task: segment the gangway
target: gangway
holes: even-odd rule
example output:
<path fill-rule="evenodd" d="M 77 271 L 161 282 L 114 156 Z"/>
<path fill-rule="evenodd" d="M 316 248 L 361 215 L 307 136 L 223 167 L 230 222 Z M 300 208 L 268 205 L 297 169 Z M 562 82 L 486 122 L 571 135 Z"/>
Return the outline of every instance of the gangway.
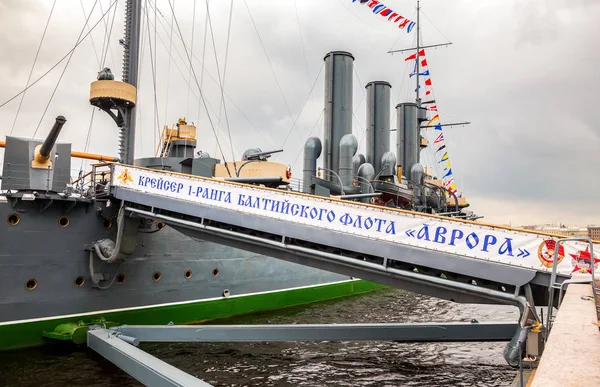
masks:
<path fill-rule="evenodd" d="M 462 303 L 495 303 L 525 306 L 525 296 L 531 305 L 547 304 L 556 237 L 547 234 L 444 217 L 286 191 L 112 163 L 108 195 L 123 203 L 124 214 L 158 220 L 188 235 L 304 265 L 384 284 L 414 292 Z M 561 245 L 557 257 L 555 285 L 569 278 L 573 270 L 572 259 L 585 250 L 586 244 L 574 241 Z"/>
<path fill-rule="evenodd" d="M 140 381 L 160 385 L 208 385 L 134 347 L 141 341 L 266 341 L 325 340 L 463 341 L 509 341 L 503 356 L 511 366 L 520 366 L 523 352 L 539 356 L 543 348 L 540 341 L 545 329 L 535 310 L 535 305 L 557 306 L 561 297 L 554 299 L 554 290 L 568 284 L 574 268 L 581 269 L 598 263 L 592 251 L 599 247 L 590 240 L 566 240 L 547 234 L 359 203 L 225 181 L 118 164 L 109 164 L 109 184 L 94 184 L 95 194 L 120 203 L 116 246 L 120 245 L 126 216 L 160 221 L 188 235 L 304 265 L 384 284 L 414 292 L 462 303 L 492 303 L 516 305 L 521 311 L 519 323 L 463 324 L 426 323 L 416 324 L 360 324 L 289 326 L 209 326 L 187 327 L 125 326 L 113 328 L 97 327 L 88 331 L 88 345 Z"/>

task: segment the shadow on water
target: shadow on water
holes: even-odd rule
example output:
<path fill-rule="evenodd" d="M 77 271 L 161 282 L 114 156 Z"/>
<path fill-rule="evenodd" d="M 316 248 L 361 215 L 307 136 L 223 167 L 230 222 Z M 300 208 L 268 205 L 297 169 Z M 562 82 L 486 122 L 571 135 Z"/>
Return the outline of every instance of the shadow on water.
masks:
<path fill-rule="evenodd" d="M 142 349 L 183 370 L 216 386 L 501 386 L 509 386 L 514 376 L 514 370 L 507 366 L 502 357 L 503 343 L 424 343 L 420 344 L 387 342 L 325 342 L 258 343 L 205 343 L 141 344 Z M 214 324 L 301 324 L 312 323 L 470 321 L 473 317 L 479 321 L 517 321 L 518 309 L 510 307 L 481 305 L 461 305 L 391 289 L 387 289 L 362 295 L 275 311 L 210 322 Z M 102 357 L 85 348 L 77 348 L 70 346 L 54 346 L 0 354 L 0 384 L 6 386 L 139 386 L 137 382 Z"/>

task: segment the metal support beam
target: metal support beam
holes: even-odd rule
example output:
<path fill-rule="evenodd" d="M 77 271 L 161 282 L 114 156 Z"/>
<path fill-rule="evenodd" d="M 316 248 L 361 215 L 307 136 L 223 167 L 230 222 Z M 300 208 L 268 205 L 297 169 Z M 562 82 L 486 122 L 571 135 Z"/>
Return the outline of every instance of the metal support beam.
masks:
<path fill-rule="evenodd" d="M 384 194 L 380 192 L 375 193 L 374 191 L 374 193 L 370 193 L 352 194 L 337 196 L 332 196 L 343 200 L 357 199 L 366 198 L 376 197 L 380 197 Z"/>
<path fill-rule="evenodd" d="M 385 341 L 410 342 L 483 342 L 510 341 L 520 327 L 518 323 L 454 323 L 328 324 L 251 325 L 148 326 L 123 326 L 107 329 L 96 326 L 89 328 L 87 335 L 87 343 L 89 347 L 145 385 L 158 386 L 192 386 L 205 387 L 210 385 L 137 348 L 138 342 L 279 342 L 302 341 Z"/>
<path fill-rule="evenodd" d="M 448 43 L 435 44 L 408 48 L 405 49 L 393 50 L 388 51 L 389 54 L 398 53 L 415 50 L 427 48 L 432 48 L 437 47 L 448 46 L 453 44 L 452 42 L 448 42 Z"/>
<path fill-rule="evenodd" d="M 470 122 L 464 121 L 466 122 L 460 122 L 443 124 L 435 125 L 424 125 L 419 127 L 423 129 L 425 128 L 436 127 L 440 126 L 441 127 L 460 126 L 468 125 L 472 123 Z"/>
<path fill-rule="evenodd" d="M 110 329 L 126 336 L 130 336 L 142 342 L 261 342 L 318 341 L 389 341 L 412 342 L 471 342 L 494 341 L 510 341 L 519 327 L 518 323 L 389 323 L 367 324 L 300 324 L 278 325 L 209 325 L 187 326 L 123 326 Z"/>
<path fill-rule="evenodd" d="M 424 129 L 432 127 L 443 127 L 458 126 L 462 126 L 471 124 L 471 122 L 465 122 L 467 121 L 463 122 L 451 123 L 446 124 L 432 125 L 424 125 L 419 127 L 422 129 Z M 398 130 L 396 129 L 390 129 L 390 132 L 395 132 Z"/>
<path fill-rule="evenodd" d="M 179 386 L 210 387 L 211 385 L 200 380 L 158 359 L 117 337 L 114 333 L 102 328 L 88 330 L 87 336 L 88 346 L 137 380 L 145 385 L 152 386 Z"/>

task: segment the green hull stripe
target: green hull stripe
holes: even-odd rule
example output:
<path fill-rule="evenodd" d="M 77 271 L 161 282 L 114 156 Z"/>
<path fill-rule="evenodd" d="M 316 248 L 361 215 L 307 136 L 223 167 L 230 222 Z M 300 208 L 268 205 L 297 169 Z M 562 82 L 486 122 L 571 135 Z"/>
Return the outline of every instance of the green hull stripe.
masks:
<path fill-rule="evenodd" d="M 384 288 L 386 286 L 361 280 L 318 286 L 230 298 L 175 305 L 171 305 L 106 313 L 102 313 L 72 318 L 58 318 L 47 320 L 12 324 L 0 326 L 0 351 L 11 350 L 48 344 L 54 341 L 41 336 L 43 331 L 52 332 L 58 325 L 70 322 L 85 321 L 103 318 L 108 321 L 114 321 L 120 324 L 139 325 L 165 325 L 172 321 L 175 324 L 193 323 L 275 309 L 315 302 L 367 292 L 376 289 Z"/>

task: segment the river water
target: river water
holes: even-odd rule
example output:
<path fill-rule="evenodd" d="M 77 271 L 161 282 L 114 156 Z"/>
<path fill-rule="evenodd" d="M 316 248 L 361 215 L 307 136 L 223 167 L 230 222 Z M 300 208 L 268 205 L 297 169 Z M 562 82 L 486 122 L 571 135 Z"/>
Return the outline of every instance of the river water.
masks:
<path fill-rule="evenodd" d="M 412 344 L 389 342 L 298 342 L 294 343 L 208 343 L 142 344 L 140 348 L 179 368 L 216 386 L 509 386 L 516 371 L 507 366 L 502 356 L 503 343 L 434 343 Z M 385 289 L 363 295 L 265 313 L 218 321 L 219 324 L 262 324 L 349 323 L 455 321 L 469 322 L 474 318 L 481 322 L 492 321 L 517 322 L 519 310 L 515 307 L 457 304 L 393 289 Z M 139 383 L 100 356 L 85 348 L 59 346 L 51 348 L 39 348 L 0 354 L 0 386 L 139 386 Z"/>

